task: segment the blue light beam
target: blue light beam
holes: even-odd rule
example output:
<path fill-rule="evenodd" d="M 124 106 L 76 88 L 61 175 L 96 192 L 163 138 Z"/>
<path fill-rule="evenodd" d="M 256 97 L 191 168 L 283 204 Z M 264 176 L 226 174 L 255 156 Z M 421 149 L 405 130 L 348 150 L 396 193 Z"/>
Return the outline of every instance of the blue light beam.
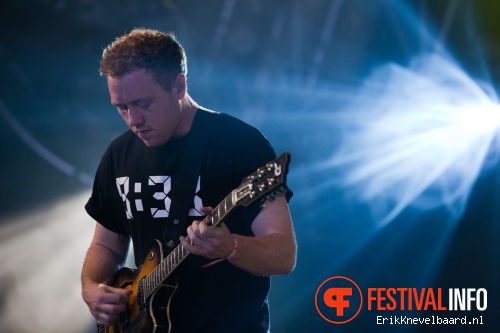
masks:
<path fill-rule="evenodd" d="M 357 191 L 360 201 L 368 203 L 376 217 L 378 225 L 384 225 L 392 220 L 408 206 L 418 207 L 424 211 L 442 206 L 446 207 L 454 221 L 461 216 L 473 184 L 481 170 L 493 139 L 497 136 L 500 123 L 500 108 L 497 97 L 488 85 L 481 85 L 468 76 L 459 66 L 448 57 L 435 54 L 416 56 L 406 67 L 392 63 L 379 67 L 366 79 L 357 94 L 357 100 L 341 111 L 340 117 L 344 119 L 344 127 L 341 133 L 341 147 L 320 168 L 336 169 L 332 181 L 347 189 Z"/>

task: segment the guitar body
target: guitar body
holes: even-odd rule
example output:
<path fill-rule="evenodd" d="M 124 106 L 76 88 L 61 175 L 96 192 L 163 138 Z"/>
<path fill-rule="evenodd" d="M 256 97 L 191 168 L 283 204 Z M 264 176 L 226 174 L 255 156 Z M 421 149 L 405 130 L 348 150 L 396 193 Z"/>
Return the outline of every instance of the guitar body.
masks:
<path fill-rule="evenodd" d="M 169 315 L 170 301 L 177 288 L 177 284 L 168 283 L 173 279 L 170 275 L 190 253 L 180 244 L 169 253 L 167 257 L 163 259 L 163 251 L 161 242 L 156 240 L 140 264 L 138 269 L 123 268 L 117 272 L 113 285 L 118 288 L 133 290 L 125 312 L 121 314 L 118 321 L 113 326 L 106 326 L 98 324 L 98 333 L 170 333 L 172 329 L 171 321 Z M 286 181 L 286 174 L 288 170 L 289 154 L 284 153 L 245 178 L 241 185 L 228 194 L 220 204 L 203 219 L 210 225 L 218 226 L 231 211 L 238 206 L 247 206 L 261 198 L 272 201 L 276 195 L 282 195 L 287 191 L 282 187 Z M 190 241 L 188 236 L 185 240 Z"/>
<path fill-rule="evenodd" d="M 102 324 L 98 324 L 98 333 L 166 333 L 170 332 L 171 328 L 170 320 L 168 316 L 168 309 L 169 301 L 176 289 L 178 285 L 161 284 L 153 294 L 142 303 L 138 297 L 139 291 L 139 283 L 157 267 L 163 259 L 162 243 L 156 240 L 142 261 L 138 269 L 123 268 L 118 271 L 115 277 L 114 286 L 120 288 L 132 291 L 126 311 L 122 313 L 116 323 L 111 326 L 105 326 Z"/>

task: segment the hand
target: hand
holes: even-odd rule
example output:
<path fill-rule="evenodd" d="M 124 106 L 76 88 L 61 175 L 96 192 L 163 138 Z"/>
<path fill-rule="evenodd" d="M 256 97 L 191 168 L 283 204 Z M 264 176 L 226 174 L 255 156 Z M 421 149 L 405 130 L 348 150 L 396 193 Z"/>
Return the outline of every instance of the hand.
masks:
<path fill-rule="evenodd" d="M 102 284 L 94 284 L 84 288 L 82 292 L 83 297 L 95 319 L 106 326 L 110 326 L 117 320 L 120 313 L 126 310 L 127 304 L 132 291 L 119 288 L 116 288 Z"/>
<path fill-rule="evenodd" d="M 223 258 L 229 255 L 233 249 L 234 239 L 226 225 L 223 223 L 216 227 L 210 225 L 206 222 L 196 220 L 186 229 L 191 242 L 188 242 L 186 238 L 182 236 L 180 238 L 181 243 L 186 250 L 193 254 L 202 256 L 211 259 Z M 210 213 L 213 209 L 210 207 L 201 207 L 200 210 L 205 215 Z"/>

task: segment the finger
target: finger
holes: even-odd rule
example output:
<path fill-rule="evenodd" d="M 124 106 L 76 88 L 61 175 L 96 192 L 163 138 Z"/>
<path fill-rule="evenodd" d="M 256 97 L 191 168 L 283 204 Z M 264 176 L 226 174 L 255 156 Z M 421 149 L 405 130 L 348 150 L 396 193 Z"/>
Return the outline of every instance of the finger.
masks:
<path fill-rule="evenodd" d="M 199 227 L 202 235 L 205 240 L 212 239 L 210 240 L 217 239 L 227 236 L 230 232 L 228 228 L 222 223 L 219 227 L 214 227 L 205 223 L 201 223 Z"/>
<path fill-rule="evenodd" d="M 201 221 L 197 220 L 195 220 L 187 229 L 188 235 L 191 239 L 195 239 L 192 237 L 196 236 L 199 236 L 200 234 L 199 230 Z"/>
<path fill-rule="evenodd" d="M 194 220 L 190 226 L 193 230 L 196 230 L 201 222 L 200 220 L 195 220 L 195 222 Z"/>
<path fill-rule="evenodd" d="M 96 318 L 98 321 L 100 323 L 106 326 L 110 326 L 114 324 L 118 318 L 118 315 L 105 313 L 101 313 L 97 315 Z"/>
<path fill-rule="evenodd" d="M 100 283 L 99 287 L 104 292 L 101 294 L 101 298 L 102 302 L 109 303 L 127 303 L 132 293 L 132 290 L 128 289 L 117 288 L 101 284 Z"/>
<path fill-rule="evenodd" d="M 116 321 L 120 314 L 126 310 L 126 305 L 119 303 L 121 304 L 105 304 L 98 307 L 93 313 L 94 317 L 100 322 L 106 326 L 111 325 Z"/>
<path fill-rule="evenodd" d="M 128 298 L 132 292 L 132 290 L 128 289 L 119 288 L 106 285 L 103 284 L 99 284 L 98 288 L 102 289 L 106 294 L 115 294 L 127 297 Z"/>
<path fill-rule="evenodd" d="M 210 214 L 213 210 L 213 208 L 211 207 L 205 206 L 203 206 L 199 208 L 199 210 L 202 214 L 206 215 Z"/>
<path fill-rule="evenodd" d="M 200 237 L 204 237 L 209 230 L 209 226 L 207 222 L 200 222 L 198 225 L 198 233 L 196 233 L 200 235 Z"/>
<path fill-rule="evenodd" d="M 186 242 L 187 243 L 189 243 L 189 245 L 196 245 L 196 240 L 198 237 L 194 230 L 194 227 L 193 229 L 191 225 L 187 230 L 187 236 L 189 237 L 190 241 L 191 242 L 187 242 L 187 239 Z"/>
<path fill-rule="evenodd" d="M 107 294 L 105 299 L 106 303 L 124 303 L 124 304 L 128 303 L 130 297 L 130 293 L 125 294 L 119 293 L 115 293 L 113 294 Z"/>
<path fill-rule="evenodd" d="M 179 239 L 182 245 L 185 249 L 191 253 L 196 254 L 197 254 L 196 247 L 190 244 L 185 237 L 181 236 Z M 190 238 L 192 237 L 190 236 L 189 236 Z M 191 241 L 192 243 L 192 240 Z"/>

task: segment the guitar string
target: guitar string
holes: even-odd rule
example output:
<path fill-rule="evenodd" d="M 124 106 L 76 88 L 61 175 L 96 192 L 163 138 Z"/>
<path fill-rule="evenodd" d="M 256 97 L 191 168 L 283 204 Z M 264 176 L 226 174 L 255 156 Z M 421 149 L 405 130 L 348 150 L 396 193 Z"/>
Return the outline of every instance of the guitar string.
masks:
<path fill-rule="evenodd" d="M 145 282 L 145 286 L 143 286 L 143 291 L 146 299 L 157 288 L 180 263 L 180 262 L 186 258 L 189 253 L 182 245 L 178 245 L 167 257 L 164 261 L 154 269 L 152 273 L 144 278 Z M 205 217 L 204 221 L 208 222 L 212 225 L 217 225 L 220 221 L 220 216 L 224 216 L 228 213 L 227 208 L 228 203 L 231 203 L 232 194 L 230 192 L 216 208 Z M 194 245 L 188 235 L 186 239 L 189 243 Z M 224 211 L 221 215 L 221 208 L 224 207 Z M 169 272 L 165 271 L 166 268 Z M 228 208 L 231 210 L 232 207 Z"/>
<path fill-rule="evenodd" d="M 146 280 L 146 291 L 143 287 L 143 291 L 145 298 L 149 297 L 151 294 L 168 276 L 190 253 L 182 245 L 178 245 L 165 259 L 154 269 L 152 273 L 144 278 Z M 231 211 L 234 207 L 232 197 L 233 193 L 237 193 L 245 189 L 249 185 L 246 183 L 241 185 L 224 198 L 220 204 L 205 217 L 204 221 L 207 222 L 214 226 L 218 225 L 221 221 L 221 216 L 225 217 L 230 210 Z M 194 245 L 188 235 L 186 239 L 189 243 Z M 230 203 L 229 211 L 227 210 L 227 204 Z M 221 208 L 224 207 L 224 211 L 221 215 Z M 168 272 L 164 271 L 167 267 Z"/>

